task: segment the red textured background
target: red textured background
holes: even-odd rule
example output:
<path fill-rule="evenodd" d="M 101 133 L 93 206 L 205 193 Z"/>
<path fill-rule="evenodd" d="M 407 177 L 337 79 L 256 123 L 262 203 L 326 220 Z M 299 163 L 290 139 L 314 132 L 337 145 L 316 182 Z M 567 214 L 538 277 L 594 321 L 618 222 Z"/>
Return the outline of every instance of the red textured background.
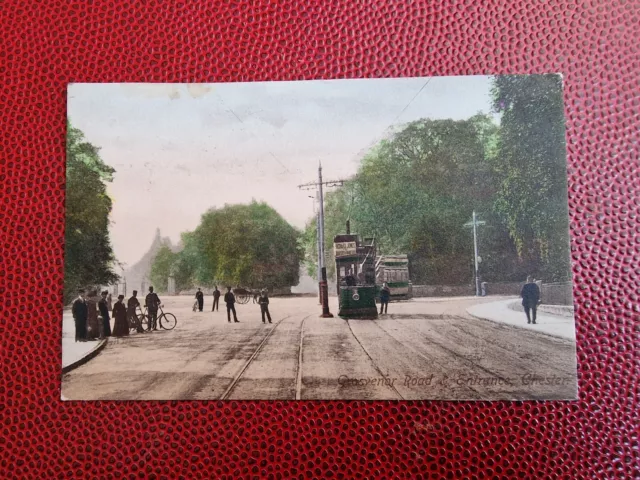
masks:
<path fill-rule="evenodd" d="M 465 478 L 640 478 L 638 407 L 640 358 L 640 217 L 638 135 L 640 111 L 640 2 L 636 1 L 473 0 L 333 1 L 221 1 L 212 3 L 137 1 L 4 0 L 0 5 L 0 255 L 0 477 L 5 478 Z M 563 72 L 565 78 L 571 221 L 577 312 L 580 402 L 122 402 L 62 403 L 60 399 L 60 315 L 63 272 L 65 93 L 68 82 L 198 82 L 543 72 Z M 431 427 L 415 429 L 414 421 Z"/>

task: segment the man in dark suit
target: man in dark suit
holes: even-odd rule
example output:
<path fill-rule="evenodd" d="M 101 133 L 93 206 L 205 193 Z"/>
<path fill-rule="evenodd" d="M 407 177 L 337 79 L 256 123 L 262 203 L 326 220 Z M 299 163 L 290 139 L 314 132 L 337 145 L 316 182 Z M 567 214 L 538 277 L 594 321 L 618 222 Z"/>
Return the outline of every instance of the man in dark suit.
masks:
<path fill-rule="evenodd" d="M 198 290 L 195 296 L 198 305 L 198 309 L 201 313 L 203 311 L 204 297 L 204 295 L 200 288 L 198 288 Z"/>
<path fill-rule="evenodd" d="M 218 290 L 217 286 L 218 285 L 214 286 L 213 296 L 213 300 L 212 313 L 214 310 L 218 311 L 219 303 L 219 299 L 221 295 L 220 291 Z"/>
<path fill-rule="evenodd" d="M 269 300 L 267 290 L 263 289 L 259 297 L 258 302 L 261 309 L 262 323 L 266 323 L 265 320 L 265 314 L 268 319 L 268 323 L 272 323 L 272 321 L 269 310 Z"/>
<path fill-rule="evenodd" d="M 158 309 L 161 303 L 159 298 L 155 292 L 152 286 L 149 287 L 149 292 L 145 299 L 145 306 L 147 307 L 148 311 L 149 320 L 148 331 L 157 330 L 157 315 Z"/>
<path fill-rule="evenodd" d="M 537 307 L 540 302 L 540 289 L 531 276 L 527 276 L 527 282 L 523 287 L 521 291 L 522 303 L 527 319 L 527 324 L 536 324 Z"/>
<path fill-rule="evenodd" d="M 227 292 L 224 297 L 224 302 L 225 300 L 227 310 L 228 322 L 231 322 L 231 312 L 233 312 L 234 322 L 239 323 L 236 313 L 235 306 L 235 297 L 231 290 L 231 287 L 227 287 Z"/>
<path fill-rule="evenodd" d="M 72 308 L 72 312 L 74 320 L 76 333 L 75 336 L 75 341 L 85 342 L 87 339 L 87 326 L 88 308 L 84 297 L 86 292 L 83 290 L 79 290 L 79 296 L 74 302 Z"/>
<path fill-rule="evenodd" d="M 387 313 L 388 305 L 390 298 L 390 290 L 387 283 L 385 282 L 382 287 L 380 291 L 380 314 L 385 314 Z"/>
<path fill-rule="evenodd" d="M 132 295 L 129 299 L 127 303 L 127 315 L 130 323 L 136 326 L 136 331 L 143 334 L 144 330 L 138 318 L 137 310 L 140 306 L 140 303 L 137 297 L 137 290 L 133 290 Z"/>

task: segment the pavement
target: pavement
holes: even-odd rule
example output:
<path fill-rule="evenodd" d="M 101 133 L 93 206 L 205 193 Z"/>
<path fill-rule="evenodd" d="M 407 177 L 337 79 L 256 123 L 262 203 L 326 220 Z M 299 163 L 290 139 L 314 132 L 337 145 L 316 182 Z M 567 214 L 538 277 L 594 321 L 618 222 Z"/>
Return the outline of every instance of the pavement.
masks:
<path fill-rule="evenodd" d="M 554 336 L 575 341 L 575 325 L 573 316 L 561 315 L 555 315 L 538 310 L 537 315 L 536 324 L 527 324 L 527 320 L 524 312 L 518 311 L 517 305 L 521 301 L 519 297 L 512 297 L 512 298 L 473 305 L 466 309 L 468 313 L 474 317 Z"/>
<path fill-rule="evenodd" d="M 62 367 L 65 371 L 71 367 L 82 362 L 87 357 L 93 355 L 102 348 L 103 348 L 107 340 L 96 340 L 84 342 L 75 342 L 75 326 L 72 314 L 70 308 L 65 308 L 63 312 L 62 333 Z"/>
<path fill-rule="evenodd" d="M 321 318 L 317 299 L 308 297 L 271 298 L 270 308 L 273 324 L 262 324 L 258 304 L 236 305 L 240 323 L 228 323 L 224 306 L 217 312 L 211 312 L 210 298 L 205 300 L 205 312 L 193 312 L 191 297 L 161 297 L 167 311 L 176 315 L 178 322 L 174 330 L 152 332 L 111 339 L 96 358 L 62 375 L 62 394 L 64 400 L 291 400 L 297 399 L 360 400 L 569 400 L 577 397 L 576 359 L 575 342 L 560 336 L 553 336 L 508 324 L 481 320 L 466 312 L 470 307 L 514 299 L 490 297 L 478 298 L 419 299 L 391 303 L 387 314 L 374 319 Z M 337 314 L 337 299 L 331 299 L 330 310 Z"/>

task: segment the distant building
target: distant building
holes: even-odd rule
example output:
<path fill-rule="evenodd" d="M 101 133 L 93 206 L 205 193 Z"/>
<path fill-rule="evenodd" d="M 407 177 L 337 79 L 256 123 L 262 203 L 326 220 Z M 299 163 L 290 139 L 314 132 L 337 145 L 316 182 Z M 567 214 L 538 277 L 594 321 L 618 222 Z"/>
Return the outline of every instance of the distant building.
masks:
<path fill-rule="evenodd" d="M 130 295 L 133 290 L 138 290 L 139 295 L 145 294 L 151 284 L 150 279 L 150 273 L 152 261 L 162 246 L 166 245 L 174 252 L 178 252 L 183 249 L 181 244 L 173 245 L 170 238 L 161 236 L 159 227 L 149 248 L 139 261 L 124 271 L 122 282 L 126 279 L 127 291 L 127 295 Z"/>

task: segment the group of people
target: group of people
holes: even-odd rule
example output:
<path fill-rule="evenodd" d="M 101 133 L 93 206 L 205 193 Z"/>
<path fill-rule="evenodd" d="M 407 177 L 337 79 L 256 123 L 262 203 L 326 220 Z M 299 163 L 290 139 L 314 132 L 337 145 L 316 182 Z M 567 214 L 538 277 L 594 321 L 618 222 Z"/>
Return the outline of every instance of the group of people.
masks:
<path fill-rule="evenodd" d="M 268 289 L 262 289 L 259 295 L 254 295 L 254 301 L 257 301 L 261 309 L 262 321 L 264 324 L 268 319 L 268 323 L 272 323 L 272 321 L 269 310 L 269 304 Z M 228 322 L 231 323 L 231 314 L 233 314 L 234 323 L 239 323 L 235 307 L 236 299 L 231 287 L 227 287 L 227 291 L 224 296 L 223 300 L 226 306 Z M 195 295 L 197 309 L 202 313 L 204 306 L 204 294 L 199 287 Z M 222 294 L 216 285 L 213 292 L 213 302 L 212 311 L 219 311 L 219 300 Z"/>
<path fill-rule="evenodd" d="M 75 325 L 75 341 L 80 342 L 113 336 L 118 337 L 129 336 L 130 327 L 135 327 L 138 333 L 145 332 L 138 317 L 138 309 L 142 307 L 137 297 L 138 292 L 134 290 L 126 305 L 124 301 L 125 295 L 118 295 L 117 301 L 113 305 L 111 294 L 107 291 L 102 292 L 99 301 L 97 297 L 97 291 L 93 290 L 87 295 L 84 289 L 78 290 L 78 296 L 71 307 Z M 149 292 L 145 298 L 145 305 L 148 311 L 148 326 L 147 331 L 157 330 L 157 315 L 161 302 L 157 294 L 153 291 L 153 287 L 149 287 Z M 111 327 L 111 318 L 115 319 L 112 331 Z"/>

